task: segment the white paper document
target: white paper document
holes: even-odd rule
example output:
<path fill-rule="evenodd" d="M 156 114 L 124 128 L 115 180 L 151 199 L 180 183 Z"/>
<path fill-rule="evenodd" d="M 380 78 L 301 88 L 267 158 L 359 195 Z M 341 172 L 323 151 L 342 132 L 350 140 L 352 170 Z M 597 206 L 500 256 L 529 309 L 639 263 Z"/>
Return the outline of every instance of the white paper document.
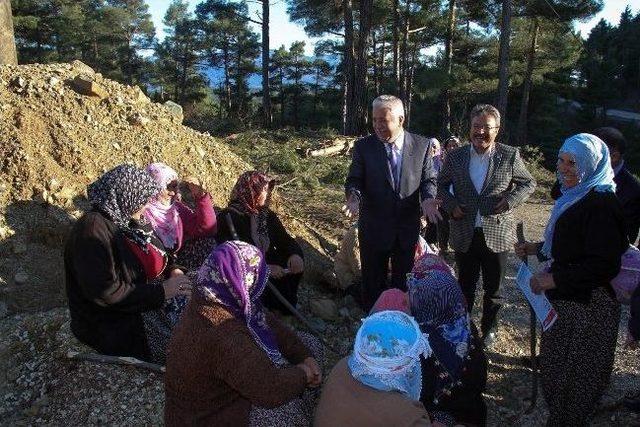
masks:
<path fill-rule="evenodd" d="M 516 279 L 516 283 L 532 307 L 544 331 L 548 330 L 553 325 L 557 318 L 557 313 L 547 298 L 543 293 L 539 294 L 533 293 L 530 287 L 530 282 L 532 275 L 532 273 L 528 266 L 523 262 L 521 262 L 518 271 Z"/>

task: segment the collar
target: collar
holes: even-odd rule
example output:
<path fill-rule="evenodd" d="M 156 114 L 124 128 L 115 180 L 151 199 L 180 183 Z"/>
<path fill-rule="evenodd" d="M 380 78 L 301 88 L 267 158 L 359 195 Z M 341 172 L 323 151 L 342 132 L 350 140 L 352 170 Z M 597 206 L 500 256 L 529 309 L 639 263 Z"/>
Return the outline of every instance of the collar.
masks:
<path fill-rule="evenodd" d="M 614 176 L 618 174 L 624 167 L 624 160 L 621 160 L 619 165 L 613 169 L 614 171 Z"/>
<path fill-rule="evenodd" d="M 475 149 L 472 143 L 468 144 L 470 145 L 470 154 L 471 158 L 486 159 L 486 158 L 492 156 L 496 149 L 496 143 L 494 142 L 486 152 L 482 154 L 479 154 Z"/>
<path fill-rule="evenodd" d="M 382 141 L 385 147 L 385 149 L 388 149 L 389 145 L 390 144 L 394 144 L 395 146 L 396 151 L 402 151 L 404 143 L 404 139 L 405 133 L 404 129 L 402 129 L 398 136 L 393 140 L 387 141 Z"/>

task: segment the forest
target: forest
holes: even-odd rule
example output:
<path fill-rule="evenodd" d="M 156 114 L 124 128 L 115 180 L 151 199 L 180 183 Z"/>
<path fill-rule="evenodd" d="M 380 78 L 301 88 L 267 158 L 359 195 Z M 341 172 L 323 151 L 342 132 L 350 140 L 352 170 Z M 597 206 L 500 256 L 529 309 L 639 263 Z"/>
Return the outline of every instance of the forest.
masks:
<path fill-rule="evenodd" d="M 62 62 L 79 59 L 109 78 L 140 86 L 155 100 L 174 100 L 185 108 L 185 123 L 199 130 L 223 135 L 252 128 L 330 129 L 346 135 L 364 135 L 370 130 L 369 111 L 371 99 L 382 93 L 393 93 L 404 99 L 409 129 L 442 138 L 452 134 L 467 136 L 469 109 L 478 102 L 494 103 L 503 115 L 502 140 L 510 144 L 538 146 L 548 153 L 571 133 L 607 123 L 606 108 L 640 111 L 640 15 L 627 6 L 616 27 L 602 20 L 586 36 L 574 31 L 572 23 L 592 17 L 603 8 L 602 0 L 285 0 L 290 20 L 303 25 L 307 35 L 322 38 L 311 57 L 305 55 L 305 41 L 297 41 L 288 46 L 270 46 L 270 3 L 258 0 L 260 13 L 249 13 L 248 1 L 204 0 L 192 8 L 183 0 L 172 0 L 164 17 L 165 37 L 159 40 L 145 0 L 11 0 L 13 20 L 19 63 Z M 638 125 L 615 123 L 636 144 Z M 632 144 L 630 155 L 633 162 L 640 158 Z"/>

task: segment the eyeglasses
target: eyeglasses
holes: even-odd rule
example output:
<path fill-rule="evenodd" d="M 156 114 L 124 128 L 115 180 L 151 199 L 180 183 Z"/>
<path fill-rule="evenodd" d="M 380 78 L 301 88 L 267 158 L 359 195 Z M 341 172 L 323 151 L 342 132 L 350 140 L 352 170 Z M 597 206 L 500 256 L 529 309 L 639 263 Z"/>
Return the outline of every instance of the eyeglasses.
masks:
<path fill-rule="evenodd" d="M 493 126 L 493 127 L 486 125 L 483 126 L 479 125 L 473 125 L 472 128 L 475 131 L 483 130 L 487 132 L 491 131 L 492 130 L 497 129 L 501 126 Z"/>

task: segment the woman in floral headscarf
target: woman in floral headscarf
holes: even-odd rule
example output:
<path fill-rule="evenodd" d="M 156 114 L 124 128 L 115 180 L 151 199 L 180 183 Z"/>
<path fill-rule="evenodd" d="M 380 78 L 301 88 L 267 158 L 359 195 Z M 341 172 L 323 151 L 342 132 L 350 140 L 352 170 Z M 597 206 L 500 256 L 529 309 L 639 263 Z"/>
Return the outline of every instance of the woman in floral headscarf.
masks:
<path fill-rule="evenodd" d="M 314 427 L 348 426 L 352 427 L 401 426 L 430 426 L 429 417 L 419 400 L 422 385 L 420 365 L 420 355 L 427 357 L 430 353 L 429 343 L 412 317 L 401 311 L 382 311 L 365 318 L 357 333 L 352 354 L 338 362 L 329 375 L 316 411 Z"/>
<path fill-rule="evenodd" d="M 456 280 L 450 272 L 427 259 L 428 266 L 419 260 L 408 277 L 407 284 L 411 311 L 423 332 L 427 334 L 434 356 L 422 362 L 423 386 L 421 400 L 432 416 L 433 425 L 451 426 L 460 423 L 482 426 L 486 425 L 486 406 L 481 394 L 486 390 L 487 368 L 487 361 L 475 327 L 471 323 L 463 294 Z"/>
<path fill-rule="evenodd" d="M 159 308 L 167 300 L 179 295 L 189 296 L 191 287 L 185 276 L 149 283 L 149 276 L 165 268 L 166 262 L 163 252 L 154 245 L 152 232 L 142 226 L 140 220 L 147 203 L 159 190 L 147 172 L 131 165 L 120 165 L 106 173 L 88 187 L 87 192 L 92 208 L 78 220 L 67 239 L 65 246 L 64 261 L 66 287 L 71 320 L 71 330 L 80 341 L 107 355 L 130 356 L 145 360 L 152 359 L 142 319 L 142 313 Z"/>
<path fill-rule="evenodd" d="M 220 213 L 218 240 L 223 241 L 237 239 L 253 244 L 264 253 L 270 270 L 270 280 L 293 307 L 297 304 L 297 292 L 304 268 L 302 249 L 293 237 L 288 233 L 275 213 L 269 207 L 272 192 L 275 182 L 265 174 L 257 171 L 249 171 L 241 175 L 232 190 L 228 207 Z M 263 297 L 265 306 L 272 310 L 277 310 L 285 314 L 290 314 L 288 309 L 267 289 Z M 231 222 L 235 231 L 230 227 Z"/>
<path fill-rule="evenodd" d="M 299 399 L 306 388 L 319 386 L 321 381 L 320 367 L 306 345 L 289 329 L 281 324 L 276 317 L 264 310 L 260 299 L 269 273 L 262 254 L 256 247 L 240 241 L 228 241 L 217 247 L 198 270 L 194 294 L 172 336 L 169 347 L 165 380 L 165 425 L 170 426 L 197 425 L 233 426 L 262 425 L 309 425 L 311 413 L 311 399 Z M 278 412 L 269 409 L 283 406 Z"/>
<path fill-rule="evenodd" d="M 610 283 L 620 270 L 622 255 L 628 246 L 624 217 L 621 206 L 615 195 L 614 175 L 607 146 L 597 136 L 584 133 L 569 137 L 559 150 L 557 168 L 562 194 L 556 201 L 544 234 L 545 242 L 516 244 L 515 250 L 518 256 L 537 255 L 542 260 L 547 260 L 548 268 L 533 275 L 530 284 L 533 293 L 545 292 L 559 316 L 552 327 L 544 332 L 541 339 L 541 385 L 549 410 L 548 425 L 585 425 L 608 383 L 612 371 L 620 317 L 620 307 Z"/>

